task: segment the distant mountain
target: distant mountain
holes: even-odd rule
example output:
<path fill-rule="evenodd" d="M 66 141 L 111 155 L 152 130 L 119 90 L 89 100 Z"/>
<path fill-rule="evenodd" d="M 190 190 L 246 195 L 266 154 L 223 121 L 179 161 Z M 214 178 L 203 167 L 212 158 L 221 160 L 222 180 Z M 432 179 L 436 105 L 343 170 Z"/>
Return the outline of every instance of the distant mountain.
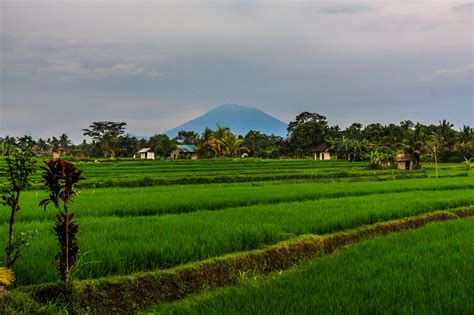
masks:
<path fill-rule="evenodd" d="M 259 131 L 268 135 L 274 134 L 275 135 L 285 137 L 287 132 L 287 124 L 264 112 L 256 108 L 243 106 L 234 104 L 224 104 L 206 113 L 175 128 L 164 133 L 171 137 L 175 137 L 180 130 L 193 131 L 201 134 L 207 126 L 215 131 L 217 124 L 223 127 L 229 127 L 233 134 L 244 135 L 251 130 Z"/>

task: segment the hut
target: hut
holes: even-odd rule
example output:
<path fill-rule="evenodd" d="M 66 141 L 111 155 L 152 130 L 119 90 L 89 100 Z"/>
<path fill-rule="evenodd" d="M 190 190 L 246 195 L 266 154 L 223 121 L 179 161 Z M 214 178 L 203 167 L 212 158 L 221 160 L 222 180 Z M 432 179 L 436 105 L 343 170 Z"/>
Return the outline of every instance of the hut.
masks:
<path fill-rule="evenodd" d="M 170 157 L 172 159 L 187 159 L 196 160 L 198 157 L 197 149 L 196 145 L 190 144 L 184 144 L 180 145 L 177 145 L 177 148 L 171 152 Z"/>
<path fill-rule="evenodd" d="M 399 154 L 396 156 L 397 168 L 397 169 L 402 170 L 411 170 L 412 168 L 411 154 Z"/>
<path fill-rule="evenodd" d="M 139 154 L 140 159 L 155 159 L 155 154 L 152 148 L 144 148 L 137 152 L 138 156 Z"/>
<path fill-rule="evenodd" d="M 66 154 L 66 150 L 60 147 L 58 148 L 57 148 L 53 150 L 52 151 L 52 158 L 55 159 L 59 159 L 64 155 Z"/>
<path fill-rule="evenodd" d="M 331 155 L 329 150 L 329 146 L 326 146 L 328 145 L 324 143 L 319 145 L 311 151 L 314 155 L 314 159 L 317 160 L 329 160 L 331 159 Z"/>

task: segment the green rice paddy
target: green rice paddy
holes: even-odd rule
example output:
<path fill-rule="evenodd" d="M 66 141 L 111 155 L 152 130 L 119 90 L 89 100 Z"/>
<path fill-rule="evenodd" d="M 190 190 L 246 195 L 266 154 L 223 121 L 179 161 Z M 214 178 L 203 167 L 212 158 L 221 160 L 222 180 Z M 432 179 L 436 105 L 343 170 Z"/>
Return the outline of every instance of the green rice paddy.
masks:
<path fill-rule="evenodd" d="M 132 274 L 136 272 L 160 270 L 223 255 L 260 248 L 306 234 L 326 234 L 374 223 L 442 210 L 474 205 L 474 183 L 471 170 L 456 164 L 443 164 L 440 171 L 441 179 L 434 178 L 434 169 L 428 165 L 420 171 L 402 172 L 395 170 L 366 170 L 366 164 L 334 161 L 326 162 L 307 160 L 235 160 L 223 159 L 191 161 L 152 161 L 76 162 L 77 166 L 84 171 L 85 181 L 80 195 L 75 198 L 72 208 L 80 225 L 80 258 L 73 275 L 79 280 Z M 37 236 L 30 240 L 14 268 L 19 287 L 59 281 L 54 258 L 59 250 L 51 228 L 55 214 L 53 207 L 44 211 L 37 204 L 48 195 L 41 188 L 23 192 L 16 225 L 17 237 L 24 231 L 36 231 Z M 229 303 L 248 303 L 229 298 L 225 292 L 182 304 L 152 309 L 163 311 L 219 312 L 223 303 L 218 299 L 229 299 Z M 299 280 L 290 280 L 301 271 L 293 271 L 284 276 L 253 282 L 238 289 L 236 296 L 244 298 L 254 290 L 282 279 L 297 286 L 294 299 L 304 299 L 297 294 L 305 295 L 304 283 L 298 288 Z M 400 246 L 396 235 L 367 242 L 373 245 L 370 257 L 377 257 L 393 246 Z M 0 218 L 0 240 L 6 242 L 8 226 L 8 211 L 1 211 Z M 366 268 L 367 276 L 384 269 L 375 262 Z M 321 279 L 329 287 L 339 285 L 339 277 Z M 329 256 L 326 268 L 345 268 Z M 424 239 L 421 230 L 414 232 L 413 240 Z M 288 306 L 282 306 L 294 313 L 306 310 Z M 374 283 L 365 290 L 383 290 Z M 370 305 L 360 304 L 360 310 L 373 310 Z M 442 240 L 440 246 L 432 245 L 438 251 L 446 248 Z M 313 262 L 298 270 L 312 270 Z M 465 233 L 464 237 L 474 242 L 473 234 Z M 258 302 L 249 312 L 260 311 Z M 327 312 L 336 310 L 328 303 Z M 442 227 L 458 226 L 453 222 Z M 390 301 L 383 297 L 382 304 Z M 357 244 L 351 252 L 362 246 Z M 276 313 L 283 311 L 275 306 Z M 34 179 L 39 182 L 39 172 Z M 393 292 L 387 289 L 384 295 Z M 368 259 L 357 255 L 357 259 Z"/>

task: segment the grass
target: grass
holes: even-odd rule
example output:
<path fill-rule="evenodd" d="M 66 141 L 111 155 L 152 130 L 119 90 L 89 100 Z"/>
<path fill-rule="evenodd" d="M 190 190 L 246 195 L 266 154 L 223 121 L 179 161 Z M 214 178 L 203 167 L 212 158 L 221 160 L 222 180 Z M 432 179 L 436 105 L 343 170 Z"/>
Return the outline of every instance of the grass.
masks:
<path fill-rule="evenodd" d="M 328 233 L 372 223 L 445 209 L 474 204 L 474 196 L 471 189 L 445 191 L 421 191 L 383 194 L 299 202 L 284 203 L 235 208 L 227 208 L 222 211 L 201 211 L 183 214 L 146 217 L 85 217 L 80 219 L 81 228 L 80 241 L 83 257 L 77 271 L 77 277 L 81 279 L 123 274 L 168 267 L 234 252 L 257 248 L 299 235 L 309 233 Z M 18 262 L 15 268 L 19 284 L 32 284 L 58 280 L 54 266 L 54 256 L 58 250 L 51 232 L 51 222 L 18 223 L 17 231 L 37 229 L 39 234 L 24 251 L 24 255 Z M 0 230 L 6 230 L 6 224 L 2 224 Z"/>
<path fill-rule="evenodd" d="M 419 230 L 413 230 L 374 239 L 355 245 L 348 250 L 307 263 L 291 271 L 275 274 L 269 279 L 256 279 L 248 281 L 240 287 L 226 289 L 193 297 L 177 303 L 153 307 L 149 311 L 165 314 L 330 314 L 338 313 L 373 314 L 471 314 L 474 310 L 474 268 L 474 218 L 431 224 Z"/>
<path fill-rule="evenodd" d="M 434 177 L 434 167 L 426 164 L 426 170 L 400 171 L 392 169 L 380 170 L 367 170 L 367 162 L 330 161 L 296 160 L 224 159 L 203 160 L 191 161 L 185 160 L 169 161 L 133 160 L 127 159 L 125 160 L 102 160 L 98 163 L 92 162 L 76 162 L 76 166 L 83 171 L 86 180 L 82 183 L 83 187 L 129 187 L 180 184 L 243 182 L 272 180 L 305 179 L 312 180 L 330 178 L 356 178 L 373 177 L 377 178 Z M 470 172 L 460 164 L 443 164 L 440 176 L 465 176 Z M 38 171 L 32 176 L 35 181 L 40 182 L 40 172 Z M 6 165 L 4 159 L 0 159 L 0 174 Z M 42 165 L 42 160 L 38 160 L 38 165 Z"/>
<path fill-rule="evenodd" d="M 267 205 L 285 202 L 316 200 L 324 198 L 335 198 L 399 192 L 474 189 L 474 180 L 470 177 L 458 177 L 460 178 L 430 179 L 420 179 L 396 180 L 376 182 L 328 182 L 324 183 L 306 182 L 271 182 L 228 184 L 185 185 L 156 187 L 84 189 L 74 202 L 73 209 L 77 209 L 77 218 L 92 216 L 98 218 L 108 216 L 145 216 L 184 213 L 201 210 L 218 210 L 233 207 L 256 205 Z M 17 221 L 22 222 L 35 220 L 44 221 L 54 220 L 55 212 L 50 209 L 45 212 L 38 206 L 39 201 L 47 197 L 47 193 L 42 191 L 29 191 L 22 194 L 21 204 L 22 210 L 18 213 Z M 7 222 L 9 215 L 7 211 L 1 211 L 0 216 L 0 222 Z"/>
<path fill-rule="evenodd" d="M 470 172 L 458 164 L 443 164 L 439 174 L 444 178 L 420 178 L 434 176 L 434 167 L 425 163 L 422 170 L 407 172 L 392 170 L 366 170 L 366 163 L 353 163 L 342 161 L 225 159 L 191 161 L 148 161 L 126 160 L 91 162 L 76 162 L 86 177 L 81 194 L 71 206 L 81 226 L 79 243 L 81 247 L 79 262 L 74 272 L 76 278 L 107 283 L 118 277 L 144 272 L 158 273 L 191 263 L 197 265 L 204 260 L 263 248 L 307 234 L 324 234 L 337 232 L 379 222 L 459 207 L 474 205 L 474 182 Z M 16 233 L 17 239 L 22 231 L 37 230 L 38 234 L 23 251 L 23 255 L 14 268 L 20 289 L 24 285 L 50 283 L 58 280 L 54 258 L 59 250 L 51 228 L 55 214 L 53 207 L 45 212 L 37 206 L 39 201 L 47 196 L 46 191 L 32 190 L 22 194 L 21 209 L 17 216 Z M 307 303 L 314 311 L 312 297 L 306 298 L 305 284 L 295 288 L 295 295 L 283 298 L 284 308 L 275 307 L 276 312 L 310 312 L 306 309 L 292 306 L 290 299 Z M 220 302 L 214 307 L 210 301 L 222 294 L 225 301 L 225 293 L 218 293 L 183 304 L 163 307 L 162 311 L 206 311 L 198 307 L 191 309 L 188 304 L 210 306 L 210 312 L 219 312 Z M 384 272 L 384 264 L 376 265 L 380 249 L 373 247 L 365 254 L 374 261 L 365 272 L 372 277 Z M 329 277 L 320 279 L 328 288 L 344 286 L 343 279 Z M 0 211 L 0 231 L 7 231 L 8 211 Z M 386 308 L 393 313 L 426 311 L 422 308 L 396 308 Z M 366 304 L 356 305 L 354 309 L 359 313 L 377 312 Z M 354 290 L 384 290 L 366 283 L 361 287 L 353 286 Z M 324 312 L 349 312 L 353 309 L 328 307 Z M 355 294 L 350 298 L 338 297 L 350 305 L 352 299 L 363 299 L 368 297 Z M 241 309 L 259 313 L 262 306 L 255 300 L 255 308 Z M 267 280 L 259 280 L 248 283 L 263 288 Z M 435 244 L 431 247 L 448 252 L 453 248 Z M 345 264 L 335 262 L 347 279 L 351 276 L 344 273 Z M 281 277 L 276 276 L 269 282 L 291 277 L 293 272 Z M 0 233 L 0 242 L 6 242 L 6 233 Z M 390 286 L 384 294 L 394 294 Z M 394 244 L 395 248 L 402 257 L 404 253 Z M 473 239 L 471 234 L 463 236 L 468 240 Z M 380 255 L 386 255 L 386 249 L 380 250 Z M 5 162 L 0 159 L 0 172 Z M 388 303 L 389 299 L 380 301 L 381 305 Z M 349 263 L 359 265 L 355 258 Z M 413 285 L 423 283 L 417 278 Z M 222 311 L 233 313 L 231 308 Z M 250 276 L 244 272 L 242 279 Z M 236 295 L 246 297 L 246 292 Z M 455 256 L 453 264 L 459 263 Z M 362 261 L 367 258 L 356 256 Z"/>

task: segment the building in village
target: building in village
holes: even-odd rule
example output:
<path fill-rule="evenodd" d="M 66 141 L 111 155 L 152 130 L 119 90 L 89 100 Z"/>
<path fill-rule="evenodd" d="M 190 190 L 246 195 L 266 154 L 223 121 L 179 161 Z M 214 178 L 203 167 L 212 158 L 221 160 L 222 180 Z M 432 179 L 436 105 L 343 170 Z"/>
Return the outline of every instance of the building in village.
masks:
<path fill-rule="evenodd" d="M 411 170 L 412 168 L 411 154 L 399 154 L 396 156 L 397 168 L 397 169 L 402 170 Z"/>
<path fill-rule="evenodd" d="M 155 153 L 153 149 L 151 148 L 144 148 L 137 152 L 139 158 L 142 159 L 155 159 Z"/>
<path fill-rule="evenodd" d="M 331 155 L 329 150 L 329 146 L 327 144 L 323 143 L 318 146 L 311 151 L 314 155 L 314 159 L 317 160 L 329 160 L 331 159 Z"/>
<path fill-rule="evenodd" d="M 170 157 L 172 159 L 189 159 L 196 160 L 198 157 L 197 146 L 192 144 L 183 144 L 181 145 L 177 145 L 177 148 L 171 152 Z"/>
<path fill-rule="evenodd" d="M 59 148 L 53 149 L 52 152 L 52 158 L 55 159 L 59 159 L 63 156 L 66 155 L 66 150 L 60 147 Z"/>

